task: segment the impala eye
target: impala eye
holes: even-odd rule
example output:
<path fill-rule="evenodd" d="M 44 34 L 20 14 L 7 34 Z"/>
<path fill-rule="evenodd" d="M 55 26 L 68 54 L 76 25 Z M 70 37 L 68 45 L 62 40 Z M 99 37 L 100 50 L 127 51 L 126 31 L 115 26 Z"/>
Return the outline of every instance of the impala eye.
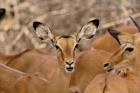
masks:
<path fill-rule="evenodd" d="M 131 48 L 129 47 L 124 50 L 126 51 L 131 52 L 135 49 L 133 48 Z"/>

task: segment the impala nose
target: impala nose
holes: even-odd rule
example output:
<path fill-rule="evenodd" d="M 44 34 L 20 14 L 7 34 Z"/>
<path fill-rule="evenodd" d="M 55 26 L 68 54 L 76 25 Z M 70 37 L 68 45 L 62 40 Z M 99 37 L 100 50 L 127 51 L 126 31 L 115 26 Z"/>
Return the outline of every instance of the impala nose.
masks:
<path fill-rule="evenodd" d="M 72 62 L 66 62 L 66 69 L 65 67 L 66 71 L 66 72 L 70 72 L 70 73 L 74 71 L 74 63 Z"/>

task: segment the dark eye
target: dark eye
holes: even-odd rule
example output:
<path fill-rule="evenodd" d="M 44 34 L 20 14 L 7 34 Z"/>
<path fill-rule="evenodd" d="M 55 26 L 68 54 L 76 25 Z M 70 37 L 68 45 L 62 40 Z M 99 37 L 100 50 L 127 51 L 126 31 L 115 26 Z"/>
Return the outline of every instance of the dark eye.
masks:
<path fill-rule="evenodd" d="M 40 40 L 44 40 L 44 38 L 40 37 L 39 38 Z"/>
<path fill-rule="evenodd" d="M 78 43 L 77 45 L 76 43 L 75 48 L 79 48 L 80 47 Z"/>
<path fill-rule="evenodd" d="M 127 48 L 126 47 L 125 51 L 131 52 L 135 49 L 133 48 L 129 48 L 131 47 Z"/>
<path fill-rule="evenodd" d="M 56 47 L 54 48 L 59 49 L 59 46 L 57 45 L 54 46 Z"/>

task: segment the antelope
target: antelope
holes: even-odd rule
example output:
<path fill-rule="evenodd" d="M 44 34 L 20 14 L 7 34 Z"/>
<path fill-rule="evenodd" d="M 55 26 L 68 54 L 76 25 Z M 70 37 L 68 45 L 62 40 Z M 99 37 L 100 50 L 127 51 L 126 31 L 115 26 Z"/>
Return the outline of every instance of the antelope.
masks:
<path fill-rule="evenodd" d="M 48 93 L 46 92 L 45 92 L 47 84 L 49 83 L 42 75 L 35 73 L 37 74 L 34 74 L 30 75 L 25 73 L 11 68 L 3 64 L 0 64 L 0 92 L 3 93 L 3 92 L 6 93 Z"/>
<path fill-rule="evenodd" d="M 108 65 L 107 63 L 105 64 L 104 65 L 105 69 L 107 73 L 108 74 L 99 74 L 94 78 L 92 80 L 86 88 L 84 92 L 85 93 L 139 93 L 140 91 L 139 87 L 140 87 L 139 77 L 135 74 L 135 68 L 134 70 L 135 64 L 134 54 L 131 54 L 130 51 L 132 47 L 133 46 L 127 45 L 121 45 L 120 48 L 109 57 L 106 62 L 111 62 L 111 64 Z M 112 64 L 113 62 L 113 65 L 110 65 Z"/>
<path fill-rule="evenodd" d="M 93 19 L 95 20 L 92 20 L 82 27 L 82 29 L 77 33 L 73 35 L 67 36 L 55 36 L 49 28 L 50 27 L 46 27 L 43 23 L 37 22 L 38 21 L 33 22 L 33 27 L 35 30 L 37 36 L 44 42 L 48 42 L 48 40 L 50 41 L 54 48 L 56 48 L 57 54 L 58 55 L 50 54 L 45 54 L 41 52 L 38 50 L 33 49 L 29 49 L 19 54 L 10 56 L 6 55 L 2 55 L 4 56 L 2 57 L 6 65 L 10 67 L 29 74 L 35 73 L 37 72 L 43 75 L 49 82 L 48 86 L 47 87 L 47 93 L 65 93 L 68 91 L 69 83 L 71 79 L 72 74 L 76 71 L 76 59 L 77 57 L 76 52 L 80 46 L 79 45 L 80 40 L 83 38 L 91 39 L 90 38 L 95 35 L 96 31 L 97 28 L 99 24 L 99 20 L 97 19 Z M 63 79 L 63 83 L 62 81 Z"/>
<path fill-rule="evenodd" d="M 90 39 L 95 35 L 96 31 L 97 28 L 99 24 L 99 20 L 97 19 L 96 19 L 89 22 L 85 25 L 83 27 L 76 35 L 66 36 L 54 36 L 51 30 L 43 24 L 39 22 L 34 22 L 33 25 L 34 28 L 38 37 L 44 42 L 46 42 L 50 41 L 51 44 L 56 48 L 57 52 L 57 56 L 52 54 L 45 54 L 41 52 L 38 50 L 33 49 L 29 49 L 19 54 L 10 56 L 5 55 L 1 54 L 0 58 L 6 65 L 15 69 L 17 69 L 26 73 L 33 73 L 38 72 L 42 74 L 47 80 L 51 81 L 51 82 L 48 87 L 48 92 L 54 93 L 58 92 L 62 93 L 66 91 L 69 84 L 73 87 L 73 85 L 77 87 L 79 89 L 73 91 L 83 91 L 93 77 L 95 77 L 98 73 L 103 72 L 102 65 L 101 65 L 104 59 L 106 59 L 109 55 L 109 53 L 105 52 L 105 51 L 93 49 L 94 50 L 88 50 L 84 52 L 80 53 L 80 57 L 76 60 L 76 52 L 81 46 L 80 44 L 82 39 Z M 59 82 L 63 79 L 65 83 L 61 82 Z M 79 82 L 79 77 L 82 77 L 80 81 Z M 87 62 L 87 65 L 85 65 L 85 62 Z M 57 85 L 63 85 L 58 87 Z M 62 86 L 66 86 L 63 88 L 62 90 Z M 93 73 L 90 75 L 88 74 Z M 85 70 L 82 69 L 85 68 Z M 86 78 L 86 80 L 83 79 Z M 71 92 L 71 87 L 70 90 Z"/>
<path fill-rule="evenodd" d="M 134 61 L 136 60 L 135 55 L 136 57 L 135 51 L 137 51 L 138 47 L 136 50 L 136 46 L 137 42 L 136 44 L 135 41 L 136 35 L 139 33 L 134 34 L 134 35 L 126 33 L 118 33 L 114 30 L 110 30 L 110 34 L 112 35 L 112 33 L 117 33 L 112 36 L 117 40 L 119 44 L 121 44 L 120 50 L 119 48 L 118 51 L 111 56 L 107 62 L 105 62 L 104 67 L 107 70 L 113 67 L 113 68 L 117 68 L 118 71 L 116 71 L 120 73 L 123 72 L 124 72 L 125 75 L 127 71 L 134 72 L 131 70 L 134 70 L 136 62 Z M 138 30 L 139 32 L 140 30 L 140 28 L 137 22 L 131 17 L 130 17 L 135 24 Z M 119 65 L 119 67 L 118 69 L 118 66 L 116 65 Z M 119 70 L 119 68 L 120 68 L 121 69 Z M 123 70 L 121 71 L 120 70 Z"/>
<path fill-rule="evenodd" d="M 99 78 L 93 78 L 93 79 L 89 85 L 87 87 L 85 91 L 85 93 L 121 93 L 139 93 L 140 91 L 139 86 L 140 88 L 140 84 L 139 79 L 140 81 L 139 72 L 139 51 L 139 39 L 140 34 L 138 33 L 137 33 L 134 35 L 127 33 L 118 33 L 117 31 L 113 30 L 109 30 L 111 35 L 116 39 L 119 44 L 121 44 L 120 48 L 110 56 L 106 62 L 105 61 L 104 68 L 109 74 L 108 76 L 102 75 L 98 75 L 97 77 Z M 139 31 L 140 29 L 138 28 L 140 28 L 137 24 L 133 18 L 131 18 L 132 20 L 136 25 L 138 29 Z M 106 82 L 105 83 L 105 78 L 107 78 Z M 116 74 L 118 75 L 113 75 Z M 120 83 L 117 83 L 118 82 Z"/>

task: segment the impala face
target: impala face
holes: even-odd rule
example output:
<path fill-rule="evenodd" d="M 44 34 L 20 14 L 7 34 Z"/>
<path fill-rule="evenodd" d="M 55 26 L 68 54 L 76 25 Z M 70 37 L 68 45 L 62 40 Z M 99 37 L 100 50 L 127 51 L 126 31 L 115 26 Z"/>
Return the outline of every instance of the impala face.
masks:
<path fill-rule="evenodd" d="M 129 60 L 130 61 L 135 60 L 134 56 L 135 56 L 136 47 L 139 43 L 137 42 L 140 41 L 140 38 L 138 38 L 140 35 L 139 33 L 134 34 L 136 35 L 132 34 L 129 34 L 125 32 L 120 33 L 120 32 L 118 33 L 117 31 L 113 30 L 110 29 L 109 32 L 118 42 L 120 44 L 121 44 L 120 48 L 115 52 L 113 54 L 109 59 L 110 60 L 106 60 L 108 61 L 104 63 L 106 64 L 103 64 L 105 70 L 110 71 L 112 70 L 112 66 L 113 67 L 116 65 L 121 65 L 122 67 L 122 63 L 126 65 L 127 67 L 129 63 L 130 64 Z M 140 28 L 136 21 L 131 17 L 132 20 L 138 29 L 139 32 L 140 30 Z M 131 64 L 132 66 L 132 61 Z"/>
<path fill-rule="evenodd" d="M 75 54 L 76 56 L 76 51 L 78 48 L 78 44 L 75 37 L 73 36 L 59 36 L 61 37 L 57 37 L 56 40 L 57 41 L 55 46 L 57 50 L 57 56 L 60 63 L 61 61 L 60 66 L 61 64 L 63 68 L 63 65 L 66 72 L 73 72 L 75 67 L 75 62 L 76 62 L 75 58 L 76 60 Z"/>
<path fill-rule="evenodd" d="M 76 56 L 76 50 L 78 50 L 80 46 L 79 43 L 83 37 L 84 38 L 90 39 L 95 35 L 96 31 L 96 30 L 99 24 L 99 20 L 97 19 L 95 19 L 89 22 L 85 25 L 82 28 L 77 34 L 73 35 L 63 36 L 64 35 L 60 36 L 54 36 L 54 35 L 50 29 L 41 23 L 39 22 L 35 22 L 34 21 L 33 26 L 36 31 L 37 36 L 42 40 L 45 41 L 49 41 L 47 40 L 51 41 L 52 45 L 56 48 L 57 52 L 57 56 L 59 64 L 61 69 L 65 70 L 65 72 L 70 73 L 71 73 L 75 70 Z"/>

